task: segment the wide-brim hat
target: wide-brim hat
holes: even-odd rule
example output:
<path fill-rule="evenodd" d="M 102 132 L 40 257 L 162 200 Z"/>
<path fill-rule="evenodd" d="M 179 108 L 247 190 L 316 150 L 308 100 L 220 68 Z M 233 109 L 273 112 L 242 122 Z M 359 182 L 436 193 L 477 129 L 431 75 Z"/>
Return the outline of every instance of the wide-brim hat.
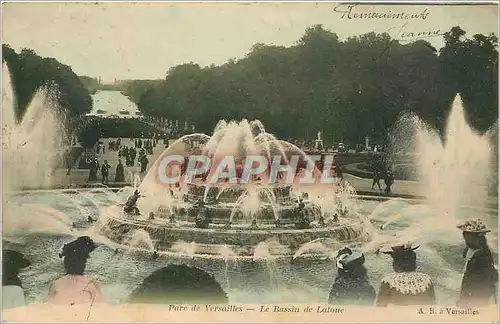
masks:
<path fill-rule="evenodd" d="M 87 256 L 98 247 L 91 238 L 87 236 L 82 236 L 71 242 L 64 245 L 62 251 L 59 255 L 61 257 L 73 256 L 82 257 Z"/>
<path fill-rule="evenodd" d="M 2 249 L 2 262 L 4 267 L 10 267 L 8 268 L 14 267 L 19 269 L 23 269 L 28 267 L 32 264 L 31 263 L 23 254 L 17 251 L 8 249 L 4 249 L 3 251 Z"/>
<path fill-rule="evenodd" d="M 396 254 L 402 254 L 410 252 L 415 250 L 419 248 L 421 246 L 419 245 L 413 246 L 412 243 L 411 243 L 407 242 L 409 243 L 399 244 L 391 246 L 390 250 L 381 251 L 382 253 L 387 254 L 393 255 Z"/>
<path fill-rule="evenodd" d="M 456 227 L 464 232 L 483 234 L 491 231 L 487 226 L 481 219 L 477 218 L 471 218 L 460 221 Z"/>
<path fill-rule="evenodd" d="M 347 248 L 342 248 L 338 253 L 336 258 L 337 268 L 344 270 L 346 270 L 355 266 L 364 264 L 365 260 L 364 254 L 360 252 L 356 251 L 352 251 L 351 249 Z"/>

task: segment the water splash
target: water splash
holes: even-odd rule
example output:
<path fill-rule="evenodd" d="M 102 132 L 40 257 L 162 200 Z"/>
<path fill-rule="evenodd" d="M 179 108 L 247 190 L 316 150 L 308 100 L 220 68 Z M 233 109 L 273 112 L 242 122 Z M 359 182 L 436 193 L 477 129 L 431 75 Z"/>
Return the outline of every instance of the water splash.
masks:
<path fill-rule="evenodd" d="M 197 247 L 195 242 L 188 243 L 183 241 L 179 241 L 174 243 L 171 249 L 174 253 L 175 252 L 185 255 L 191 259 L 194 259 L 195 254 L 196 254 Z"/>
<path fill-rule="evenodd" d="M 135 230 L 131 232 L 128 242 L 126 244 L 131 250 L 134 249 L 143 249 L 150 252 L 154 252 L 155 248 L 154 244 L 150 236 L 145 230 L 139 229 L 140 230 Z"/>
<path fill-rule="evenodd" d="M 16 104 L 9 71 L 7 65 L 2 64 L 2 143 L 3 167 L 10 171 L 4 173 L 3 190 L 8 193 L 24 188 L 45 187 L 50 186 L 53 178 L 51 173 L 62 159 L 61 153 L 65 151 L 64 131 L 60 120 L 57 115 L 58 108 L 53 97 L 48 94 L 53 92 L 49 87 L 39 88 L 26 110 L 23 117 L 18 120 L 16 116 Z"/>
<path fill-rule="evenodd" d="M 432 128 L 415 115 L 406 115 L 399 122 L 398 127 L 402 128 L 402 134 L 398 134 L 398 138 L 411 139 L 401 142 L 394 142 L 393 150 L 409 151 L 413 150 L 417 153 L 413 157 L 419 174 L 420 180 L 424 185 L 423 191 L 426 196 L 428 204 L 436 209 L 441 219 L 445 219 L 450 223 L 456 223 L 457 208 L 465 204 L 477 206 L 485 206 L 488 198 L 488 185 L 491 175 L 491 149 L 488 136 L 479 134 L 466 121 L 464 108 L 460 95 L 457 95 L 454 100 L 447 120 L 443 141 L 437 130 Z"/>

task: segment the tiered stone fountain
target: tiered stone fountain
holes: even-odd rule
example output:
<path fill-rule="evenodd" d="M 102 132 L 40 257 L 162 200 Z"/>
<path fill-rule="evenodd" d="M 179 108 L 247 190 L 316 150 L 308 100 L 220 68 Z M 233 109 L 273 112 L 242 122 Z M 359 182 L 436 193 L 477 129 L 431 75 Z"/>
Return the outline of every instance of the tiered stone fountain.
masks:
<path fill-rule="evenodd" d="M 196 154 L 208 157 L 212 161 L 220 161 L 221 157 L 230 156 L 241 162 L 246 156 L 259 154 L 272 160 L 272 156 L 280 155 L 285 162 L 290 161 L 292 155 L 299 156 L 300 161 L 309 161 L 305 153 L 292 144 L 277 139 L 265 131 L 260 121 L 249 122 L 245 121 L 219 124 L 211 137 L 203 134 L 194 134 L 185 136 L 167 148 L 154 164 L 138 189 L 141 193 L 138 205 L 141 215 L 134 216 L 125 214 L 121 205 L 104 210 L 100 220 L 100 231 L 116 242 L 126 244 L 130 239 L 130 235 L 139 230 L 148 233 L 155 248 L 166 253 L 182 252 L 198 255 L 219 255 L 221 247 L 230 248 L 238 257 L 253 257 L 257 246 L 263 242 L 270 242 L 268 254 L 281 256 L 294 255 L 303 244 L 319 239 L 331 239 L 333 243 L 359 241 L 367 238 L 362 220 L 348 212 L 341 197 L 347 197 L 353 192 L 347 192 L 342 184 L 317 184 L 301 185 L 298 180 L 300 175 L 296 173 L 293 181 L 288 181 L 283 177 L 274 182 L 269 180 L 269 172 L 245 182 L 241 181 L 241 165 L 236 164 L 235 180 L 216 183 L 207 180 L 214 174 L 216 165 L 191 181 L 182 183 L 185 178 L 185 168 L 187 164 L 162 167 L 162 162 L 167 156 L 178 155 L 186 157 Z M 171 176 L 177 174 L 182 175 L 180 184 L 167 185 L 160 180 L 159 172 L 165 172 Z M 315 167 L 312 172 L 314 178 L 321 172 Z"/>

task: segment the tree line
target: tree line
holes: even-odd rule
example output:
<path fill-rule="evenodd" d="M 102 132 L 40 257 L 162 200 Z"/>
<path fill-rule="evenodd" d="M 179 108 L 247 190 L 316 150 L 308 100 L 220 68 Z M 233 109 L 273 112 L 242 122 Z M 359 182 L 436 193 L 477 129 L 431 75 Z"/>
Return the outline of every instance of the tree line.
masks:
<path fill-rule="evenodd" d="M 478 131 L 486 131 L 498 117 L 498 57 L 496 36 L 477 34 L 468 39 L 461 27 L 454 27 L 444 35 L 445 46 L 439 51 L 424 39 L 404 44 L 386 34 L 367 33 L 341 41 L 337 35 L 318 24 L 307 29 L 295 45 L 289 47 L 261 44 L 255 44 L 244 58 L 231 60 L 219 66 L 212 65 L 204 68 L 195 63 L 181 64 L 170 69 L 164 80 L 131 81 L 126 84 L 124 93 L 148 116 L 185 121 L 196 126 L 199 131 L 210 133 L 220 119 L 260 119 L 269 131 L 283 138 L 297 139 L 314 138 L 318 130 L 322 131 L 326 140 L 342 141 L 352 144 L 363 143 L 365 135 L 376 141 L 385 141 L 392 126 L 403 112 L 414 112 L 438 129 L 443 130 L 445 119 L 456 93 L 461 93 L 469 120 Z"/>
<path fill-rule="evenodd" d="M 49 87 L 57 102 L 63 116 L 67 117 L 67 121 L 74 120 L 74 117 L 80 116 L 91 111 L 92 107 L 92 100 L 88 90 L 77 75 L 73 72 L 70 66 L 61 63 L 54 58 L 40 57 L 34 50 L 25 48 L 18 53 L 7 44 L 2 44 L 2 61 L 7 64 L 11 77 L 11 82 L 14 89 L 14 94 L 16 101 L 16 116 L 19 120 L 23 116 L 37 90 L 45 86 Z"/>

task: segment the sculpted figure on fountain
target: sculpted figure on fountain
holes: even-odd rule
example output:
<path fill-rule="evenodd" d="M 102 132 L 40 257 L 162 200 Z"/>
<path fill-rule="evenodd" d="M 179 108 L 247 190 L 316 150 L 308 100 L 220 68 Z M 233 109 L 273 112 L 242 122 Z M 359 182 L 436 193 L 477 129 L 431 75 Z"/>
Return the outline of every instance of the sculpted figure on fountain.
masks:
<path fill-rule="evenodd" d="M 205 202 L 202 200 L 198 200 L 194 207 L 197 208 L 197 214 L 195 222 L 197 228 L 208 228 L 210 223 L 210 221 L 207 209 L 205 206 Z"/>
<path fill-rule="evenodd" d="M 140 212 L 136 205 L 138 200 L 140 196 L 140 192 L 137 190 L 135 190 L 134 194 L 128 198 L 127 202 L 125 204 L 124 208 L 124 212 L 128 214 L 139 215 L 140 215 Z"/>
<path fill-rule="evenodd" d="M 298 229 L 307 229 L 311 227 L 310 221 L 307 217 L 305 209 L 305 204 L 302 198 L 300 198 L 299 201 L 296 217 L 295 226 Z"/>

